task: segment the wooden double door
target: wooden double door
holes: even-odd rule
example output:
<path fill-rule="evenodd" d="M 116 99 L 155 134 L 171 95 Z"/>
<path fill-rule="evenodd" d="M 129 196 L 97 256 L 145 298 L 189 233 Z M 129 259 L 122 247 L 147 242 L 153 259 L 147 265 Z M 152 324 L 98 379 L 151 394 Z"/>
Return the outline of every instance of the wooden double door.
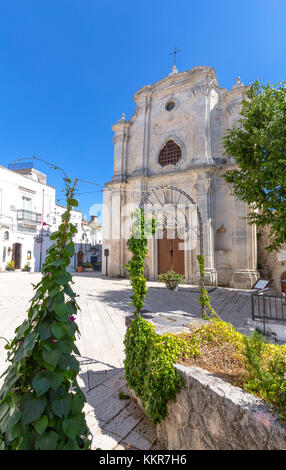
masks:
<path fill-rule="evenodd" d="M 164 238 L 158 239 L 158 274 L 162 274 L 172 270 L 180 274 L 185 274 L 184 249 L 179 249 L 179 245 L 185 241 L 178 237 L 177 232 L 175 232 L 175 238 L 167 238 L 167 234 L 165 230 L 162 237 Z"/>

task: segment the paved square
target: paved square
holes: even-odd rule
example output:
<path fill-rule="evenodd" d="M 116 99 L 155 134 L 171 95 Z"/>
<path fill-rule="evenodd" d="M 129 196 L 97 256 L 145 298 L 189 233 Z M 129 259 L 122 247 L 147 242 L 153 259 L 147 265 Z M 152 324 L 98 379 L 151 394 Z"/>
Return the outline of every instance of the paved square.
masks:
<path fill-rule="evenodd" d="M 81 308 L 77 320 L 81 335 L 77 342 L 80 353 L 80 384 L 87 397 L 86 413 L 88 423 L 93 435 L 92 449 L 100 448 L 105 450 L 116 449 L 148 449 L 157 448 L 155 431 L 150 419 L 145 417 L 138 405 L 129 399 L 119 399 L 119 391 L 126 391 L 123 371 L 124 349 L 123 341 L 126 330 L 125 317 L 134 311 L 129 304 L 131 292 L 130 283 L 125 279 L 109 279 L 96 273 L 75 273 L 73 277 L 75 291 L 79 294 L 78 302 Z M 29 303 L 33 295 L 32 283 L 36 284 L 40 279 L 40 273 L 11 272 L 13 273 L 0 273 L 0 336 L 11 339 L 17 326 L 24 320 Z M 168 291 L 163 284 L 155 282 L 148 283 L 149 292 L 146 300 L 145 309 L 158 314 L 158 321 L 177 325 L 183 320 L 186 324 L 191 318 L 200 317 L 200 307 L 197 301 L 200 289 L 189 286 L 183 286 L 176 292 Z M 250 319 L 250 293 L 231 289 L 216 288 L 210 292 L 212 306 L 223 319 L 233 323 L 243 333 L 250 332 L 245 320 Z M 5 369 L 6 351 L 3 347 L 5 342 L 0 338 L 0 375 Z"/>

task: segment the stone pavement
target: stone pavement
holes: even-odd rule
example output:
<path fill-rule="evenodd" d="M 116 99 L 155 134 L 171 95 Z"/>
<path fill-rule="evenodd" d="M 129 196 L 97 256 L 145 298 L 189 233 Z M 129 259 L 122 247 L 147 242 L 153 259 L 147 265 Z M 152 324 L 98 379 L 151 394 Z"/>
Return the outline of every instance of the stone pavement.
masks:
<path fill-rule="evenodd" d="M 77 321 L 81 332 L 77 345 L 80 351 L 80 384 L 87 397 L 86 414 L 88 423 L 93 435 L 92 448 L 111 449 L 157 449 L 155 431 L 149 418 L 145 416 L 137 404 L 131 399 L 119 399 L 119 392 L 126 393 L 123 370 L 124 350 L 123 339 L 126 331 L 125 318 L 132 313 L 132 308 L 129 304 L 131 292 L 129 280 L 123 279 L 109 279 L 96 273 L 75 273 L 73 277 L 75 282 L 74 289 L 79 295 L 78 302 L 81 308 Z M 197 302 L 199 291 L 197 287 L 183 286 L 176 292 L 168 291 L 162 283 L 150 282 L 145 309 L 156 314 L 157 323 L 179 326 L 186 325 L 193 318 L 200 318 L 200 307 Z M 11 273 L 0 273 L 0 336 L 11 339 L 15 329 L 25 318 L 29 300 L 33 295 L 32 283 L 37 283 L 41 277 L 38 273 L 9 272 Z M 231 322 L 243 333 L 250 333 L 246 320 L 250 318 L 250 292 L 219 288 L 210 291 L 211 303 L 224 320 Z M 0 375 L 5 369 L 6 350 L 2 346 L 5 342 L 0 339 Z"/>

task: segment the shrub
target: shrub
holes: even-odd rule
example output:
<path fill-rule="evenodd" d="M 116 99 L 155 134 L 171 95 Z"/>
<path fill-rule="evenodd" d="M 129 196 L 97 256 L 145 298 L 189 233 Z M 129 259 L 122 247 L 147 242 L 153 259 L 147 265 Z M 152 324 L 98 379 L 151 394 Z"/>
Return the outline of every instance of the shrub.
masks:
<path fill-rule="evenodd" d="M 12 270 L 16 269 L 14 267 L 14 260 L 10 260 L 7 264 L 6 266 L 6 270 Z"/>
<path fill-rule="evenodd" d="M 281 419 L 286 420 L 286 382 L 285 378 L 286 370 L 286 360 L 285 356 L 286 352 L 286 347 L 270 344 L 266 344 L 262 335 L 255 331 L 251 337 L 243 337 L 245 348 L 244 352 L 246 360 L 248 375 L 247 381 L 244 387 L 246 391 L 259 396 L 271 405 L 279 414 Z"/>
<path fill-rule="evenodd" d="M 184 283 L 185 279 L 185 276 L 177 273 L 175 271 L 171 270 L 166 273 L 162 274 L 159 275 L 159 281 L 161 282 L 165 282 L 167 288 L 171 289 L 172 290 L 179 284 L 180 284 Z"/>
<path fill-rule="evenodd" d="M 157 335 L 154 331 L 154 326 L 137 314 L 126 334 L 125 343 L 126 358 L 124 364 L 127 384 L 141 400 L 146 413 L 154 423 L 165 418 L 167 413 L 167 404 L 169 400 L 176 401 L 176 395 L 185 384 L 173 365 L 183 358 L 203 359 L 204 355 L 212 360 L 211 351 L 219 352 L 220 361 L 224 353 L 228 354 L 227 360 L 228 364 L 236 368 L 241 367 L 238 378 L 241 387 L 246 391 L 262 398 L 276 410 L 282 419 L 286 419 L 286 362 L 285 357 L 286 347 L 272 344 L 268 344 L 262 341 L 262 337 L 255 332 L 253 336 L 249 338 L 240 333 L 230 324 L 221 320 L 213 319 L 202 325 L 193 325 L 191 331 L 178 334 L 171 334 Z M 196 360 L 191 359 L 192 365 L 196 365 Z M 208 368 L 208 363 L 202 366 Z"/>
<path fill-rule="evenodd" d="M 154 331 L 154 327 L 143 318 L 138 315 L 136 315 L 127 332 L 124 340 L 126 357 L 124 362 L 125 372 L 125 376 L 128 386 L 135 391 L 137 397 L 141 398 L 146 414 L 152 419 L 153 423 L 165 418 L 167 413 L 167 404 L 169 400 L 175 400 L 176 396 L 184 382 L 174 367 L 174 364 L 183 350 L 186 355 L 193 354 L 199 354 L 196 338 L 191 342 L 187 342 L 183 336 L 177 335 L 167 334 L 159 336 Z"/>

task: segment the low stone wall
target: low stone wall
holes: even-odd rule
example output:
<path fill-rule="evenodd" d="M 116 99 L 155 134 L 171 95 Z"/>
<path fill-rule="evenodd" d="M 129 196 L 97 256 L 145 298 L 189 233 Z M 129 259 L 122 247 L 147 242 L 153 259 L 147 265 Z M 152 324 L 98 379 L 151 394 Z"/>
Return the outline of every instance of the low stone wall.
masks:
<path fill-rule="evenodd" d="M 286 428 L 278 420 L 278 416 L 272 413 L 264 401 L 235 387 L 205 370 L 195 367 L 187 367 L 176 364 L 176 368 L 184 380 L 186 385 L 177 396 L 176 402 L 168 402 L 168 417 L 157 425 L 157 435 L 162 447 L 167 449 L 218 450 L 286 450 Z"/>
<path fill-rule="evenodd" d="M 209 372 L 197 367 L 186 367 L 175 363 L 176 368 L 184 380 L 185 385 L 177 396 L 176 402 L 168 402 L 168 413 L 166 419 L 157 424 L 157 435 L 159 443 L 161 449 L 179 450 L 286 450 L 286 428 L 279 420 L 278 415 L 271 412 L 269 406 L 262 400 L 228 383 Z M 180 328 L 166 327 L 155 323 L 155 333 L 160 334 L 168 332 L 179 332 Z M 142 406 L 141 401 L 135 394 L 131 389 L 130 394 Z M 128 327 L 130 324 L 131 318 L 125 320 Z"/>

